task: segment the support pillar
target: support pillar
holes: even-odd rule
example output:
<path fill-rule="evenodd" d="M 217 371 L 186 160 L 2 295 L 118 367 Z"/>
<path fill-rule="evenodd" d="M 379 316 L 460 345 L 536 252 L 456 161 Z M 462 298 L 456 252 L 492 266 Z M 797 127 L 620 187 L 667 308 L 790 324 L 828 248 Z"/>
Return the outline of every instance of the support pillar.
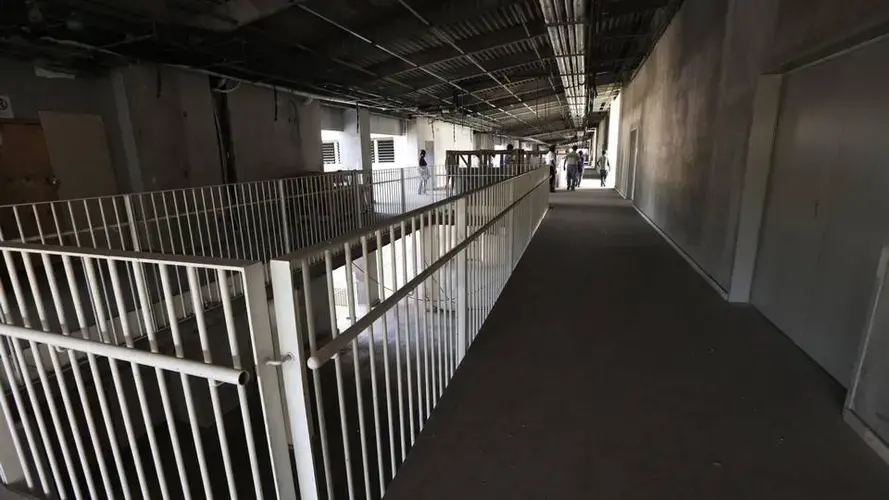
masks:
<path fill-rule="evenodd" d="M 380 302 L 379 283 L 380 283 L 378 262 L 375 254 L 382 249 L 378 249 L 375 251 L 369 251 L 367 256 L 363 256 L 355 260 L 353 266 L 353 277 L 358 293 L 360 302 L 365 302 L 372 307 Z M 368 283 L 368 296 L 364 298 L 365 292 L 365 288 L 363 284 L 366 280 Z"/>

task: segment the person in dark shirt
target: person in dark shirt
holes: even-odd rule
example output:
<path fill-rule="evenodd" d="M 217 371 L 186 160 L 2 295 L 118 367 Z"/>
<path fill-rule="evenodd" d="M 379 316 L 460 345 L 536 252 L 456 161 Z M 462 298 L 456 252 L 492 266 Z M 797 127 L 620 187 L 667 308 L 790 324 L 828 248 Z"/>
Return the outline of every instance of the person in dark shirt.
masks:
<path fill-rule="evenodd" d="M 430 173 L 428 165 L 426 159 L 426 151 L 421 149 L 418 165 L 419 163 L 419 175 L 420 179 L 419 183 L 418 194 L 427 194 L 427 184 L 430 177 Z"/>

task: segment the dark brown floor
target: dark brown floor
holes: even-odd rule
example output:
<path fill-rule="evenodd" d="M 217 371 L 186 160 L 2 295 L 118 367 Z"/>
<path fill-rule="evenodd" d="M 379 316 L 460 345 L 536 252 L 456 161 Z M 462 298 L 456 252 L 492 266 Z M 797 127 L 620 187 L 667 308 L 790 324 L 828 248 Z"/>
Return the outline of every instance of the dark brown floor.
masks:
<path fill-rule="evenodd" d="M 386 496 L 387 500 L 448 499 L 685 499 L 889 499 L 889 468 L 841 421 L 842 388 L 753 309 L 728 305 L 631 209 L 610 192 L 580 192 L 553 195 L 553 208 L 518 267 L 509 284 Z"/>

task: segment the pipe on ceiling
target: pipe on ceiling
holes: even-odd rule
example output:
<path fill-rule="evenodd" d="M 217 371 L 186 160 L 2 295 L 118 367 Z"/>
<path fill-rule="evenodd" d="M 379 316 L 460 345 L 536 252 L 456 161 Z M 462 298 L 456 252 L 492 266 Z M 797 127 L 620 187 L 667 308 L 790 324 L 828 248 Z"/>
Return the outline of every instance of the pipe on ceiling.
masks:
<path fill-rule="evenodd" d="M 354 99 L 347 99 L 339 97 L 314 93 L 285 87 L 277 86 L 262 82 L 248 79 L 210 70 L 177 64 L 162 64 L 166 66 L 192 72 L 198 73 L 283 92 L 303 97 L 307 99 L 314 99 L 342 107 L 363 107 L 391 113 L 400 111 L 404 111 L 428 118 L 466 126 L 465 122 L 459 123 L 455 120 L 451 120 L 433 114 L 422 112 L 415 108 L 407 107 L 388 107 L 371 105 Z M 103 48 L 77 41 L 58 39 L 50 37 L 40 37 L 45 42 L 60 45 L 117 58 L 121 60 L 129 59 L 122 54 Z M 483 126 L 473 122 L 476 129 L 490 132 L 494 129 L 485 130 Z M 483 118 L 482 122 L 497 123 L 483 115 L 478 115 Z M 529 137 L 518 137 L 522 139 L 533 139 Z"/>
<path fill-rule="evenodd" d="M 584 0 L 540 0 L 541 6 L 565 92 L 572 120 L 575 127 L 581 127 L 584 122 L 587 106 L 587 91 L 586 72 L 584 52 L 586 45 L 585 41 L 586 5 Z"/>
<path fill-rule="evenodd" d="M 540 125 L 541 120 L 539 114 L 520 98 L 502 82 L 489 71 L 480 64 L 472 55 L 467 53 L 460 47 L 448 36 L 439 29 L 434 26 L 404 0 L 398 0 L 398 2 L 416 17 L 420 21 L 427 26 L 435 37 L 455 50 L 465 59 L 478 68 L 485 75 L 490 79 L 497 84 L 519 103 L 524 105 L 528 110 L 534 113 L 538 121 L 538 130 L 543 129 Z M 416 64 L 410 63 L 422 70 L 424 69 Z M 483 101 L 488 104 L 494 106 L 488 101 Z"/>
<path fill-rule="evenodd" d="M 479 96 L 474 92 L 465 89 L 458 84 L 445 78 L 440 75 L 417 64 L 389 49 L 352 30 L 304 5 L 298 5 L 297 7 L 310 14 L 347 33 L 359 39 L 377 49 L 410 65 L 414 68 L 419 70 L 448 85 L 460 91 L 472 96 L 489 105 L 492 109 L 496 109 L 504 113 L 529 127 L 534 127 L 531 124 L 513 115 L 504 109 L 493 104 L 488 100 Z M 500 123 L 491 119 L 479 112 L 475 112 L 479 119 L 493 124 L 499 127 Z M 428 92 L 423 92 L 434 98 L 443 102 L 448 102 L 447 100 Z M 408 7 L 411 12 L 417 15 L 415 11 Z M 449 103 L 455 105 L 454 101 Z M 423 22 L 429 23 L 423 19 Z"/>

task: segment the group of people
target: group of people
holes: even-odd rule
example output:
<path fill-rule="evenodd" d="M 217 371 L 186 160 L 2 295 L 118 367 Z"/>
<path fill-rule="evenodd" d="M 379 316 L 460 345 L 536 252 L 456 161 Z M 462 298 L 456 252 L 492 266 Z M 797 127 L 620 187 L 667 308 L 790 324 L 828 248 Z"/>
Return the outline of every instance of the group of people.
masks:
<path fill-rule="evenodd" d="M 583 176 L 584 169 L 589 157 L 579 150 L 577 146 L 572 146 L 571 150 L 565 155 L 562 165 L 567 174 L 567 191 L 574 191 L 579 187 Z M 556 147 L 551 146 L 545 160 L 550 169 L 550 191 L 555 193 L 557 181 L 557 170 Z M 601 186 L 605 187 L 608 174 L 610 170 L 610 163 L 607 157 L 606 150 L 603 149 L 601 155 L 596 160 L 594 167 L 598 172 Z"/>
<path fill-rule="evenodd" d="M 567 174 L 567 191 L 574 191 L 580 186 L 585 166 L 589 158 L 583 151 L 579 151 L 577 146 L 572 146 L 571 150 L 564 156 L 562 165 Z M 420 150 L 419 165 L 420 180 L 418 194 L 426 194 L 428 181 L 431 175 L 426 159 L 426 150 Z M 556 147 L 551 145 L 545 159 L 545 163 L 550 167 L 550 191 L 555 193 L 557 180 L 557 166 Z M 594 169 L 598 172 L 601 186 L 606 187 L 607 178 L 611 167 L 605 150 L 603 149 L 600 156 L 596 160 Z M 501 167 L 508 162 L 508 154 L 501 158 Z M 514 148 L 510 144 L 506 149 L 510 151 Z"/>

